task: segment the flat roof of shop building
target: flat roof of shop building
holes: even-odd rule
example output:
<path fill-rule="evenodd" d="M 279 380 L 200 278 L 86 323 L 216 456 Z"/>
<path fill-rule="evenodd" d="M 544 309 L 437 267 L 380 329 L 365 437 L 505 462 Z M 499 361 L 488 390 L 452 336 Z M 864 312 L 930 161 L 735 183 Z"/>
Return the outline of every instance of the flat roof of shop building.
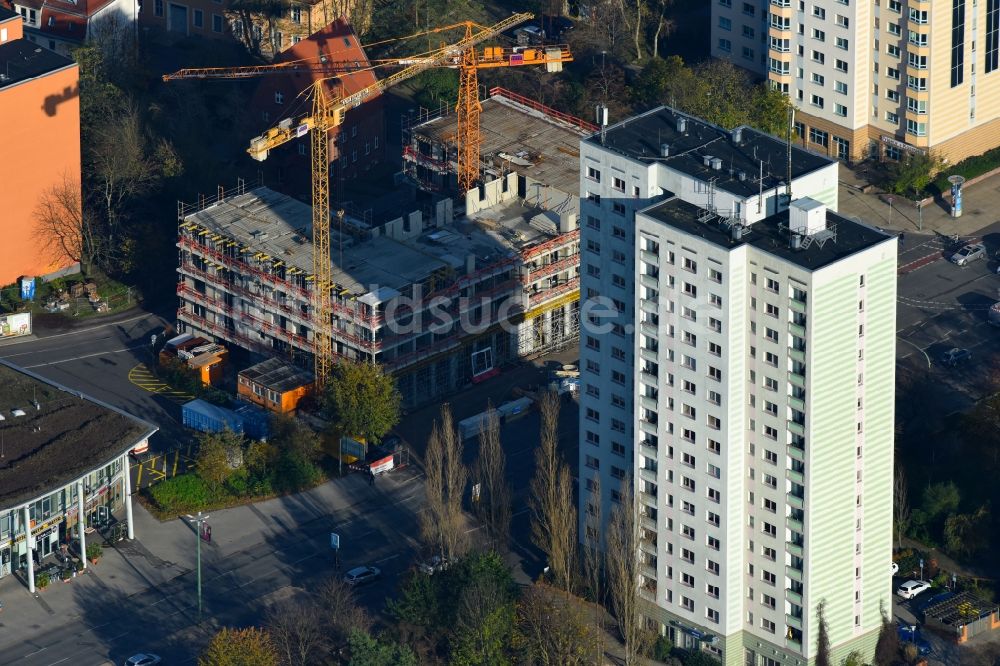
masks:
<path fill-rule="evenodd" d="M 0 449 L 0 510 L 12 508 L 53 491 L 107 464 L 156 432 L 158 427 L 109 405 L 52 382 L 0 359 Z"/>
<path fill-rule="evenodd" d="M 590 131 L 548 114 L 539 108 L 533 108 L 501 94 L 495 94 L 483 101 L 480 119 L 480 162 L 492 165 L 498 170 L 502 165 L 505 171 L 519 173 L 560 191 L 579 196 L 579 148 L 581 140 L 589 135 Z M 439 143 L 454 144 L 457 131 L 457 115 L 451 114 L 427 121 L 413 128 L 415 134 Z M 504 159 L 501 154 L 516 157 L 514 161 Z"/>

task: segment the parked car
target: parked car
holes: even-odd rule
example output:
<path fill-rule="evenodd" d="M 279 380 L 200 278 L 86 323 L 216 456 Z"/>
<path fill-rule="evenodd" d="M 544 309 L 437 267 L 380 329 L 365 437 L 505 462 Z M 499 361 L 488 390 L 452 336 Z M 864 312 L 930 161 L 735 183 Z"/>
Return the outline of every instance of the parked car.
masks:
<path fill-rule="evenodd" d="M 986 249 L 984 245 L 980 243 L 975 244 L 967 244 L 954 253 L 950 259 L 953 263 L 959 266 L 964 266 L 973 261 L 986 258 Z"/>
<path fill-rule="evenodd" d="M 125 662 L 125 666 L 155 666 L 161 663 L 162 659 L 157 655 L 150 653 L 140 653 L 131 657 Z"/>
<path fill-rule="evenodd" d="M 972 355 L 971 350 L 960 348 L 952 348 L 943 354 L 941 358 L 942 364 L 949 367 L 954 367 L 971 359 Z"/>
<path fill-rule="evenodd" d="M 928 655 L 932 652 L 932 648 L 929 642 L 923 638 L 919 629 L 913 625 L 898 625 L 898 632 L 899 640 L 904 643 L 912 643 L 917 647 L 919 654 L 924 656 Z"/>
<path fill-rule="evenodd" d="M 429 575 L 445 570 L 448 567 L 449 563 L 448 559 L 439 555 L 435 555 L 425 561 L 418 564 L 418 570 L 422 573 Z"/>
<path fill-rule="evenodd" d="M 899 567 L 898 563 L 894 562 L 892 562 L 891 567 L 891 572 L 892 576 L 896 576 L 897 575 L 899 571 Z"/>
<path fill-rule="evenodd" d="M 349 570 L 344 576 L 344 582 L 348 585 L 353 586 L 357 586 L 372 582 L 380 577 L 381 571 L 377 567 L 371 566 L 361 566 Z"/>
<path fill-rule="evenodd" d="M 928 581 L 909 580 L 902 584 L 897 590 L 897 595 L 905 599 L 912 599 L 926 590 L 930 589 L 931 585 Z"/>

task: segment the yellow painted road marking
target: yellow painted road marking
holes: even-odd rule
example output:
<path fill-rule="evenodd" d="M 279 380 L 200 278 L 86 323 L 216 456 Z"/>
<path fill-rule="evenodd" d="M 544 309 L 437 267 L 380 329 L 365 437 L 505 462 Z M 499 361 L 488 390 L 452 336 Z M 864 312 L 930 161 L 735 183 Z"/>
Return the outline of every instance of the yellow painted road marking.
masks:
<path fill-rule="evenodd" d="M 166 478 L 166 474 L 154 468 L 150 468 L 149 473 L 155 477 L 155 481 L 150 481 L 150 486 L 156 481 L 161 481 Z"/>
<path fill-rule="evenodd" d="M 173 466 L 173 470 L 171 476 L 176 477 L 177 473 L 177 468 L 180 455 L 179 449 L 178 451 L 175 451 L 175 456 Z"/>
<path fill-rule="evenodd" d="M 157 393 L 177 402 L 186 402 L 194 399 L 194 396 L 184 391 L 178 390 L 156 377 L 144 364 L 138 364 L 129 371 L 128 376 L 130 383 L 150 393 Z"/>
<path fill-rule="evenodd" d="M 136 488 L 141 488 L 142 472 L 143 468 L 143 464 L 140 463 L 137 467 L 138 467 L 136 483 Z"/>

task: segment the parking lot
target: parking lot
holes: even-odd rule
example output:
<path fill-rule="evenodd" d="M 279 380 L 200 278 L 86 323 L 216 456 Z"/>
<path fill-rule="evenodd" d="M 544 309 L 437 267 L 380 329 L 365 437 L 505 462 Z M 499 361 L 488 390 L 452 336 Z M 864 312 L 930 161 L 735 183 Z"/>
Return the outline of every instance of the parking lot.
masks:
<path fill-rule="evenodd" d="M 994 390 L 992 372 L 996 354 L 994 341 L 999 331 L 987 323 L 987 314 L 990 306 L 1000 299 L 1000 275 L 995 274 L 999 262 L 994 257 L 1000 247 L 1000 237 L 992 227 L 981 237 L 987 248 L 987 258 L 973 262 L 966 266 L 958 266 L 947 260 L 957 246 L 944 237 L 907 234 L 900 250 L 897 321 L 897 357 L 900 374 L 927 373 L 947 391 L 942 391 L 946 413 L 966 407 Z M 954 348 L 970 350 L 971 358 L 950 368 L 944 361 L 945 353 Z"/>

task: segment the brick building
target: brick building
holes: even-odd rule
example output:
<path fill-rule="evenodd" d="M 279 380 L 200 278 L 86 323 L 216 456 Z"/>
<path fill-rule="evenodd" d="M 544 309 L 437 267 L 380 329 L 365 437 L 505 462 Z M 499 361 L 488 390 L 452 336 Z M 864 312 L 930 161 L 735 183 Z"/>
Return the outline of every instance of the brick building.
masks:
<path fill-rule="evenodd" d="M 347 111 L 343 125 L 329 132 L 330 179 L 333 197 L 339 199 L 339 185 L 365 176 L 384 156 L 385 128 L 382 98 L 375 97 L 360 107 Z M 251 115 L 256 117 L 262 132 L 287 118 L 297 118 L 311 111 L 311 99 L 303 94 L 322 74 L 300 72 L 270 76 L 262 79 L 251 101 Z M 350 25 L 338 19 L 279 55 L 275 62 L 302 60 L 313 62 L 351 62 L 368 63 L 367 57 Z M 309 138 L 308 136 L 273 150 L 268 160 L 261 164 L 268 182 L 276 184 L 276 188 L 305 201 L 310 201 L 311 191 Z M 377 82 L 373 71 L 359 71 L 326 81 L 326 93 L 331 98 L 354 93 Z"/>
<path fill-rule="evenodd" d="M 64 187 L 79 190 L 81 173 L 78 66 L 67 58 L 25 39 L 22 18 L 12 11 L 0 7 L 0 128 L 4 129 L 0 143 L 0 162 L 3 166 L 0 182 L 3 209 L 4 241 L 0 245 L 0 284 L 9 284 L 21 276 L 51 276 L 79 270 L 77 259 L 45 250 L 38 234 L 36 217 L 39 204 L 51 188 Z"/>
<path fill-rule="evenodd" d="M 104 41 L 113 36 L 130 46 L 136 35 L 136 23 L 139 12 L 139 0 L 0 0 L 0 7 L 5 6 L 19 14 L 23 19 L 25 37 L 32 42 L 66 56 L 85 41 L 100 36 Z"/>

